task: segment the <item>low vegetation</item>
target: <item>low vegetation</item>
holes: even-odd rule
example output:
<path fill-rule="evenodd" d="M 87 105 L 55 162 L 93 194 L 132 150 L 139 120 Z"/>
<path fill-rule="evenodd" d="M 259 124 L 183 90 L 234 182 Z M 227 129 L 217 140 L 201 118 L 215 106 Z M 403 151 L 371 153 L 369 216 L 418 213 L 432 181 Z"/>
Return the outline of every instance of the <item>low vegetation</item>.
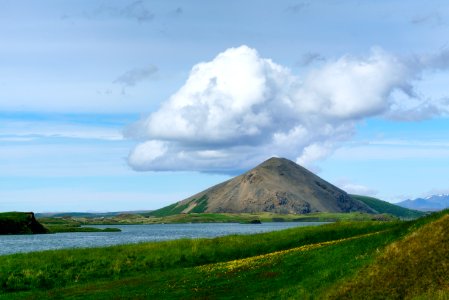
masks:
<path fill-rule="evenodd" d="M 50 233 L 74 232 L 119 232 L 122 231 L 118 228 L 106 228 L 84 227 L 82 222 L 78 221 L 74 218 L 68 217 L 61 218 L 44 218 L 38 219 L 48 231 Z"/>
<path fill-rule="evenodd" d="M 143 215 L 149 216 L 158 217 L 165 217 L 180 214 L 184 212 L 188 207 L 194 207 L 188 213 L 204 213 L 207 207 L 208 196 L 204 195 L 198 199 L 194 198 L 186 203 L 182 203 L 178 202 L 170 205 L 150 212 Z"/>
<path fill-rule="evenodd" d="M 396 219 L 394 216 L 383 214 L 376 215 L 356 212 L 350 213 L 316 213 L 300 215 L 296 214 L 276 214 L 275 213 L 241 213 L 237 214 L 227 213 L 195 213 L 171 215 L 163 217 L 147 216 L 136 214 L 124 214 L 108 217 L 99 217 L 90 218 L 86 217 L 42 218 L 38 220 L 49 228 L 56 225 L 66 225 L 70 227 L 82 225 L 105 225 L 148 224 L 188 223 L 249 223 L 254 221 L 269 222 L 311 222 L 315 221 L 322 222 L 349 221 L 372 221 L 376 220 L 387 221 Z"/>

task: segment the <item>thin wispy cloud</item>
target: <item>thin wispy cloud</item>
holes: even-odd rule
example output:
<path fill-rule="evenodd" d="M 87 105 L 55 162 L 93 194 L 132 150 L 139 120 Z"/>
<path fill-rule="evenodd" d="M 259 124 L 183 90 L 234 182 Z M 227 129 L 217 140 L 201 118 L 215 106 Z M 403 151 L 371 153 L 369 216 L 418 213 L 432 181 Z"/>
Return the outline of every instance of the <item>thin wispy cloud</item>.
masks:
<path fill-rule="evenodd" d="M 123 135 L 119 128 L 108 127 L 99 125 L 91 125 L 77 124 L 62 122 L 18 121 L 3 121 L 2 131 L 0 133 L 0 141 L 23 141 L 21 142 L 33 141 L 40 138 L 59 138 L 82 139 L 88 139 L 108 141 L 117 141 L 123 139 Z"/>
<path fill-rule="evenodd" d="M 424 25 L 439 26 L 444 24 L 443 18 L 440 13 L 435 11 L 436 12 L 431 12 L 426 14 L 422 14 L 416 15 L 411 19 L 411 23 L 417 25 Z"/>
<path fill-rule="evenodd" d="M 294 4 L 293 4 L 287 7 L 286 7 L 285 11 L 292 13 L 298 13 L 306 9 L 310 4 L 309 2 L 302 2 Z"/>
<path fill-rule="evenodd" d="M 130 87 L 134 86 L 142 81 L 152 78 L 154 78 L 155 74 L 159 71 L 157 67 L 153 65 L 149 65 L 149 66 L 142 68 L 135 68 L 127 71 L 116 78 L 113 82 L 113 83 L 122 85 L 123 86 Z"/>
<path fill-rule="evenodd" d="M 117 13 L 118 15 L 123 17 L 137 20 L 139 22 L 149 22 L 153 20 L 155 16 L 146 6 L 144 1 L 140 0 L 139 1 L 135 1 L 121 8 L 117 9 Z"/>
<path fill-rule="evenodd" d="M 345 191 L 350 194 L 363 195 L 370 196 L 374 196 L 378 194 L 377 190 L 361 184 L 358 184 L 346 179 L 341 179 L 334 183 L 337 185 L 337 186 Z"/>
<path fill-rule="evenodd" d="M 140 0 L 129 2 L 121 2 L 121 5 L 117 5 L 112 2 L 106 2 L 95 8 L 90 10 L 87 10 L 80 14 L 73 14 L 65 13 L 61 15 L 61 20 L 72 20 L 75 18 L 85 18 L 89 19 L 108 18 L 118 18 L 131 20 L 136 21 L 139 23 L 146 23 L 151 22 L 155 19 L 155 15 L 148 7 L 146 1 Z"/>
<path fill-rule="evenodd" d="M 305 67 L 310 65 L 316 62 L 324 62 L 326 59 L 323 55 L 317 52 L 308 52 L 304 54 L 297 63 L 296 65 L 301 67 Z"/>
<path fill-rule="evenodd" d="M 169 13 L 169 15 L 174 17 L 178 17 L 182 15 L 183 15 L 184 11 L 185 10 L 181 7 L 178 7 L 176 8 Z"/>

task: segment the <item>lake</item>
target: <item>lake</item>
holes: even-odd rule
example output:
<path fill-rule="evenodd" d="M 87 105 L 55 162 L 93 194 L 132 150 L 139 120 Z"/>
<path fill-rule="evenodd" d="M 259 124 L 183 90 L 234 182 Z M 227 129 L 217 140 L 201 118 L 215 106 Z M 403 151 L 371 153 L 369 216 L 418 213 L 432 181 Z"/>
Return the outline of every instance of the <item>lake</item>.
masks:
<path fill-rule="evenodd" d="M 187 238 L 209 238 L 234 234 L 249 234 L 279 230 L 295 227 L 321 225 L 327 222 L 281 222 L 277 223 L 248 224 L 230 223 L 212 223 L 178 224 L 125 225 L 89 225 L 89 227 L 105 228 L 110 227 L 120 228 L 123 232 L 83 232 L 67 233 L 24 235 L 0 235 L 0 255 L 8 254 L 56 249 L 96 247 L 154 241 L 160 241 Z"/>

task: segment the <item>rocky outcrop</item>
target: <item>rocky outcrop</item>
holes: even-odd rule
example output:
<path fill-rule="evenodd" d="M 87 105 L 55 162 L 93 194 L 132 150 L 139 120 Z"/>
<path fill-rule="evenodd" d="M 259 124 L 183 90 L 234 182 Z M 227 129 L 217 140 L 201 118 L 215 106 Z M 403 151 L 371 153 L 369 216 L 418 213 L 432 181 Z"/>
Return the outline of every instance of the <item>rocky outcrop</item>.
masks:
<path fill-rule="evenodd" d="M 41 224 L 36 220 L 33 212 L 9 212 L 7 213 L 0 213 L 0 234 L 31 234 L 48 233 L 48 230 Z"/>

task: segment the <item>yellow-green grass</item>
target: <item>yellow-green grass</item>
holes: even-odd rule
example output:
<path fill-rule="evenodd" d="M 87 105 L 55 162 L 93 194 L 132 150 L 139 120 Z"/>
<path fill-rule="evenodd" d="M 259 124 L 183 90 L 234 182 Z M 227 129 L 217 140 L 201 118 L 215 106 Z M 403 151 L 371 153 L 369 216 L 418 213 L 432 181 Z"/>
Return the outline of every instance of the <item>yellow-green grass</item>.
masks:
<path fill-rule="evenodd" d="M 374 263 L 366 267 L 353 279 L 341 286 L 338 290 L 330 295 L 335 299 L 355 299 L 359 298 L 370 299 L 449 299 L 449 216 L 447 211 L 439 214 L 441 218 L 415 231 L 404 239 L 391 244 L 387 247 L 382 255 L 378 257 Z"/>
<path fill-rule="evenodd" d="M 178 272 L 182 275 L 185 269 L 203 265 L 251 257 L 313 244 L 342 239 L 353 236 L 395 228 L 403 224 L 395 222 L 362 222 L 350 223 L 343 222 L 319 226 L 293 228 L 281 231 L 252 235 L 236 235 L 210 239 L 187 239 L 156 243 L 148 243 L 101 248 L 62 250 L 0 256 L 0 287 L 3 292 L 13 292 L 23 290 L 37 291 L 107 280 L 119 280 L 137 276 L 145 278 L 156 272 Z"/>
<path fill-rule="evenodd" d="M 3 294 L 0 299 L 28 298 L 33 299 L 58 298 L 63 299 L 111 299 L 115 298 L 136 299 L 318 299 L 345 297 L 348 290 L 355 291 L 373 262 L 381 269 L 385 263 L 385 272 L 392 268 L 399 268 L 405 263 L 410 263 L 410 270 L 415 265 L 408 259 L 400 260 L 401 263 L 388 265 L 388 261 L 405 254 L 401 252 L 393 252 L 388 256 L 390 245 L 407 245 L 413 236 L 432 236 L 430 232 L 443 237 L 447 219 L 445 211 L 412 221 L 378 222 L 339 222 L 322 226 L 294 228 L 281 231 L 245 236 L 231 236 L 212 239 L 180 240 L 176 241 L 87 249 L 50 251 L 35 253 L 0 256 L 0 284 Z M 415 294 L 422 299 L 445 294 L 444 286 L 430 285 L 432 289 L 422 290 Z M 381 290 L 388 277 L 372 281 L 373 295 L 377 295 L 374 287 Z M 366 292 L 363 285 L 358 294 L 349 294 L 349 298 L 365 299 Z M 429 280 L 434 282 L 439 275 L 429 268 Z M 415 283 L 412 279 L 405 284 L 411 291 Z M 422 242 L 416 239 L 416 248 Z M 418 257 L 424 253 L 418 251 Z M 438 231 L 435 224 L 441 227 Z"/>
<path fill-rule="evenodd" d="M 51 289 L 46 291 L 41 289 L 25 292 L 5 294 L 6 299 L 16 297 L 35 299 L 57 298 L 66 299 L 109 299 L 113 298 L 138 299 L 288 299 L 305 299 L 314 298 L 318 299 L 335 283 L 352 276 L 356 270 L 370 262 L 378 249 L 382 249 L 385 245 L 398 238 L 402 235 L 405 229 L 403 224 L 396 223 L 367 233 L 357 234 L 328 241 L 315 242 L 300 246 L 241 259 L 208 264 L 199 264 L 187 267 L 155 268 L 145 274 L 100 280 Z"/>

